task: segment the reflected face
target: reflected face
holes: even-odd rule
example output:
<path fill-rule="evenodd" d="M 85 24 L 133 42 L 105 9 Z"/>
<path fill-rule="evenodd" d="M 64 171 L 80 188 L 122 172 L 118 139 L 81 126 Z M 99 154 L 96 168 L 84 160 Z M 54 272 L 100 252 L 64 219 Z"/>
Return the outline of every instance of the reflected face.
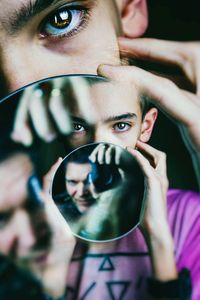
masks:
<path fill-rule="evenodd" d="M 1 190 L 0 209 L 0 252 L 6 255 L 10 255 L 18 258 L 19 261 L 29 262 L 38 264 L 39 260 L 44 261 L 49 251 L 50 241 L 50 230 L 48 227 L 46 217 L 43 209 L 35 205 L 34 206 L 28 201 L 27 188 L 27 181 L 32 172 L 32 165 L 28 157 L 24 154 L 16 154 L 6 160 L 0 164 Z M 37 222 L 33 221 L 37 218 Z"/>
<path fill-rule="evenodd" d="M 0 77 L 10 91 L 14 90 L 36 80 L 52 76 L 64 74 L 83 73 L 87 73 L 96 74 L 96 70 L 99 64 L 104 63 L 111 63 L 115 64 L 119 63 L 119 52 L 116 34 L 116 18 L 117 14 L 116 10 L 115 1 L 110 0 L 29 0 L 1 0 L 0 23 L 0 49 L 1 73 Z"/>
<path fill-rule="evenodd" d="M 71 197 L 78 210 L 82 213 L 86 211 L 89 207 L 93 205 L 96 201 L 93 194 L 90 183 L 88 181 L 88 176 L 91 171 L 91 164 L 87 163 L 82 164 L 70 162 L 67 165 L 66 175 L 65 176 L 66 184 L 66 188 L 68 193 Z"/>
<path fill-rule="evenodd" d="M 91 120 L 86 120 L 79 111 L 74 113 L 72 117 L 73 123 L 73 134 L 71 138 L 71 142 L 75 148 L 76 147 L 91 142 L 106 142 L 115 144 L 124 147 L 128 146 L 135 147 L 136 142 L 140 135 L 142 124 L 142 115 L 140 103 L 135 89 L 130 85 L 123 86 L 117 85 L 117 86 L 110 83 L 101 83 L 99 84 L 95 84 L 91 89 L 88 107 L 90 107 L 91 117 L 92 122 L 88 122 Z"/>

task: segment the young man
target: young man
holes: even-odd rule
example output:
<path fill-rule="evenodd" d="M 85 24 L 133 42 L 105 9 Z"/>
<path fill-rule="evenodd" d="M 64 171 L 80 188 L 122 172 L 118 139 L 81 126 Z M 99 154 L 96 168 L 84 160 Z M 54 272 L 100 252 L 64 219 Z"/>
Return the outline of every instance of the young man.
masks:
<path fill-rule="evenodd" d="M 68 297 L 73 300 L 73 295 L 69 295 L 74 291 L 77 297 L 90 299 L 94 298 L 99 299 L 151 299 L 150 295 L 147 289 L 147 278 L 153 275 L 160 285 L 157 289 L 161 289 L 159 297 L 167 299 L 171 297 L 182 297 L 178 294 L 168 294 L 167 289 L 171 291 L 172 287 L 168 282 L 177 278 L 177 273 L 186 267 L 190 270 L 193 282 L 193 299 L 198 299 L 200 274 L 196 265 L 199 253 L 198 241 L 199 219 L 200 210 L 198 194 L 176 190 L 168 190 L 168 183 L 166 173 L 165 155 L 146 144 L 151 136 L 152 130 L 157 117 L 157 108 L 152 108 L 143 112 L 140 92 L 136 83 L 135 88 L 133 81 L 124 81 L 123 75 L 117 85 L 110 83 L 97 83 L 92 86 L 88 98 L 91 118 L 85 118 L 82 110 L 71 111 L 74 131 L 70 139 L 71 144 L 76 146 L 91 142 L 108 142 L 124 147 L 128 147 L 128 151 L 137 158 L 146 176 L 147 182 L 147 205 L 142 226 L 144 237 L 139 230 L 134 231 L 119 241 L 112 244 L 102 245 L 90 245 L 89 250 L 85 255 L 81 254 L 75 255 L 68 281 L 70 287 Z M 78 286 L 74 275 L 76 271 L 81 269 L 81 278 Z M 83 263 L 82 270 L 79 266 Z M 192 217 L 192 211 L 196 212 Z M 188 294 L 187 289 L 183 292 Z M 145 236 L 147 245 L 144 240 Z"/>
<path fill-rule="evenodd" d="M 80 256 L 76 254 L 68 280 L 69 292 L 75 291 L 74 297 L 78 293 L 80 297 L 94 297 L 93 293 L 98 290 L 100 299 L 104 299 L 116 297 L 127 297 L 124 299 L 146 299 L 150 296 L 146 288 L 147 277 L 152 276 L 152 265 L 155 278 L 161 281 L 175 280 L 177 276 L 177 271 L 181 271 L 185 267 L 191 270 L 192 279 L 194 284 L 194 297 L 198 297 L 198 288 L 199 274 L 196 268 L 196 262 L 198 254 L 198 249 L 195 244 L 198 240 L 197 233 L 199 226 L 198 222 L 199 210 L 199 196 L 192 193 L 183 193 L 179 191 L 169 191 L 168 198 L 169 215 L 167 217 L 166 200 L 168 183 L 166 175 L 165 156 L 164 154 L 145 144 L 149 140 L 157 115 L 157 108 L 145 109 L 144 103 L 141 99 L 141 91 L 136 80 L 136 87 L 131 74 L 130 78 L 122 76 L 117 85 L 100 79 L 88 89 L 84 79 L 71 78 L 70 82 L 74 82 L 73 87 L 73 93 L 69 93 L 69 99 L 64 98 L 68 104 L 64 107 L 73 122 L 71 127 L 73 131 L 68 140 L 73 148 L 92 142 L 109 142 L 125 147 L 137 158 L 147 178 L 148 187 L 147 200 L 147 207 L 143 224 L 143 228 L 150 250 L 150 256 L 143 236 L 138 229 L 115 244 L 102 245 L 100 249 L 95 245 L 91 245 L 87 258 L 84 262 L 84 269 L 80 266 L 84 260 L 83 252 Z M 138 150 L 143 152 L 150 158 L 151 164 L 147 160 Z M 110 261 L 112 256 L 116 258 L 115 263 Z M 185 210 L 181 209 L 182 205 L 188 206 Z M 190 234 L 194 236 L 194 240 L 190 240 Z M 118 74 L 122 74 L 124 70 L 119 70 Z M 174 258 L 174 246 L 177 251 Z M 73 247 L 67 248 L 72 253 Z M 192 210 L 196 214 L 189 215 Z M 195 225 L 190 224 L 191 218 Z M 78 98 L 76 103 L 72 102 L 76 100 L 74 96 Z M 55 103 L 59 106 L 58 98 Z M 128 269 L 123 270 L 126 264 Z M 99 261 L 103 257 L 105 261 Z M 64 96 L 66 95 L 63 85 Z M 113 266 L 116 262 L 118 267 Z M 36 90 L 28 88 L 33 92 Z M 69 253 L 68 262 L 71 257 Z M 69 90 L 69 83 L 66 88 Z M 193 132 L 195 137 L 195 128 Z M 91 271 L 91 262 L 93 267 Z M 198 140 L 196 146 L 198 147 Z M 152 261 L 151 266 L 150 257 Z"/>
<path fill-rule="evenodd" d="M 137 37 L 143 34 L 147 26 L 147 13 L 146 0 L 134 0 L 130 1 L 114 0 L 83 0 L 79 1 L 71 0 L 57 0 L 51 1 L 37 0 L 13 0 L 5 1 L 1 1 L 0 24 L 0 36 L 1 86 L 5 86 L 1 91 L 1 97 L 10 91 L 13 91 L 25 85 L 43 78 L 64 74 L 82 73 L 91 74 L 96 74 L 98 65 L 102 63 L 108 63 L 119 64 L 120 60 L 119 49 L 117 41 L 117 37 L 123 33 L 128 37 Z"/>

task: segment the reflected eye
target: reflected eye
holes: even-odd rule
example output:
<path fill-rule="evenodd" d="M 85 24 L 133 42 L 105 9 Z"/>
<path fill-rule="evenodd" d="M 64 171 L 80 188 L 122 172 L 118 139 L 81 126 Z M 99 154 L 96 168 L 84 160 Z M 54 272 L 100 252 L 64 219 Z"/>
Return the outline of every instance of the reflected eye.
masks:
<path fill-rule="evenodd" d="M 115 124 L 113 127 L 113 129 L 117 132 L 124 132 L 130 129 L 131 125 L 127 123 L 122 122 Z"/>
<path fill-rule="evenodd" d="M 84 23 L 86 22 L 88 14 L 88 9 L 81 7 L 69 7 L 71 8 L 62 7 L 55 12 L 49 15 L 43 22 L 40 31 L 41 36 L 44 37 L 52 36 L 53 37 L 61 37 L 71 35 L 81 29 Z"/>
<path fill-rule="evenodd" d="M 85 131 L 85 127 L 83 125 L 79 124 L 74 124 L 73 127 L 73 132 L 76 133 L 84 132 Z"/>

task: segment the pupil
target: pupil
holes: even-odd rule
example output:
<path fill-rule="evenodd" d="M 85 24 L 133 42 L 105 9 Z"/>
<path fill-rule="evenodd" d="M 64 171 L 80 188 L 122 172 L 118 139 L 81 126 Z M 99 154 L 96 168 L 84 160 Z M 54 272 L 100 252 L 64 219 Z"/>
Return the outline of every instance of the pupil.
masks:
<path fill-rule="evenodd" d="M 81 129 L 81 125 L 75 125 L 74 128 L 75 126 L 75 130 L 80 130 Z"/>
<path fill-rule="evenodd" d="M 65 10 L 66 11 L 61 11 L 56 14 L 53 16 L 51 21 L 50 22 L 51 25 L 56 28 L 62 29 L 68 26 L 71 22 L 72 16 L 71 18 L 71 13 L 69 11 Z"/>

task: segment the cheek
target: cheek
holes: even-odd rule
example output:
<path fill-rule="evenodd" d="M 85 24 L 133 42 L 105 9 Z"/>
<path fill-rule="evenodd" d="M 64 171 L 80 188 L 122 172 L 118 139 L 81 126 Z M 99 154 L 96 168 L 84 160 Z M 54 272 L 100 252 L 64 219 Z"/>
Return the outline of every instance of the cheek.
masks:
<path fill-rule="evenodd" d="M 69 195 L 73 197 L 76 193 L 76 187 L 73 187 L 69 185 L 67 185 L 67 191 Z"/>
<path fill-rule="evenodd" d="M 65 38 L 58 40 L 50 42 L 41 45 L 40 49 L 43 49 L 43 55 L 54 56 L 54 60 L 51 58 L 51 62 L 57 61 L 57 63 L 62 60 L 61 68 L 60 72 L 75 73 L 80 73 L 81 70 L 86 73 L 96 74 L 96 70 L 99 64 L 103 63 L 107 63 L 118 64 L 120 61 L 119 49 L 115 30 L 114 25 L 109 13 L 105 9 L 105 2 L 104 5 L 99 3 L 99 7 L 92 14 L 92 16 L 86 28 L 70 38 Z M 46 67 L 50 65 L 47 63 Z"/>

